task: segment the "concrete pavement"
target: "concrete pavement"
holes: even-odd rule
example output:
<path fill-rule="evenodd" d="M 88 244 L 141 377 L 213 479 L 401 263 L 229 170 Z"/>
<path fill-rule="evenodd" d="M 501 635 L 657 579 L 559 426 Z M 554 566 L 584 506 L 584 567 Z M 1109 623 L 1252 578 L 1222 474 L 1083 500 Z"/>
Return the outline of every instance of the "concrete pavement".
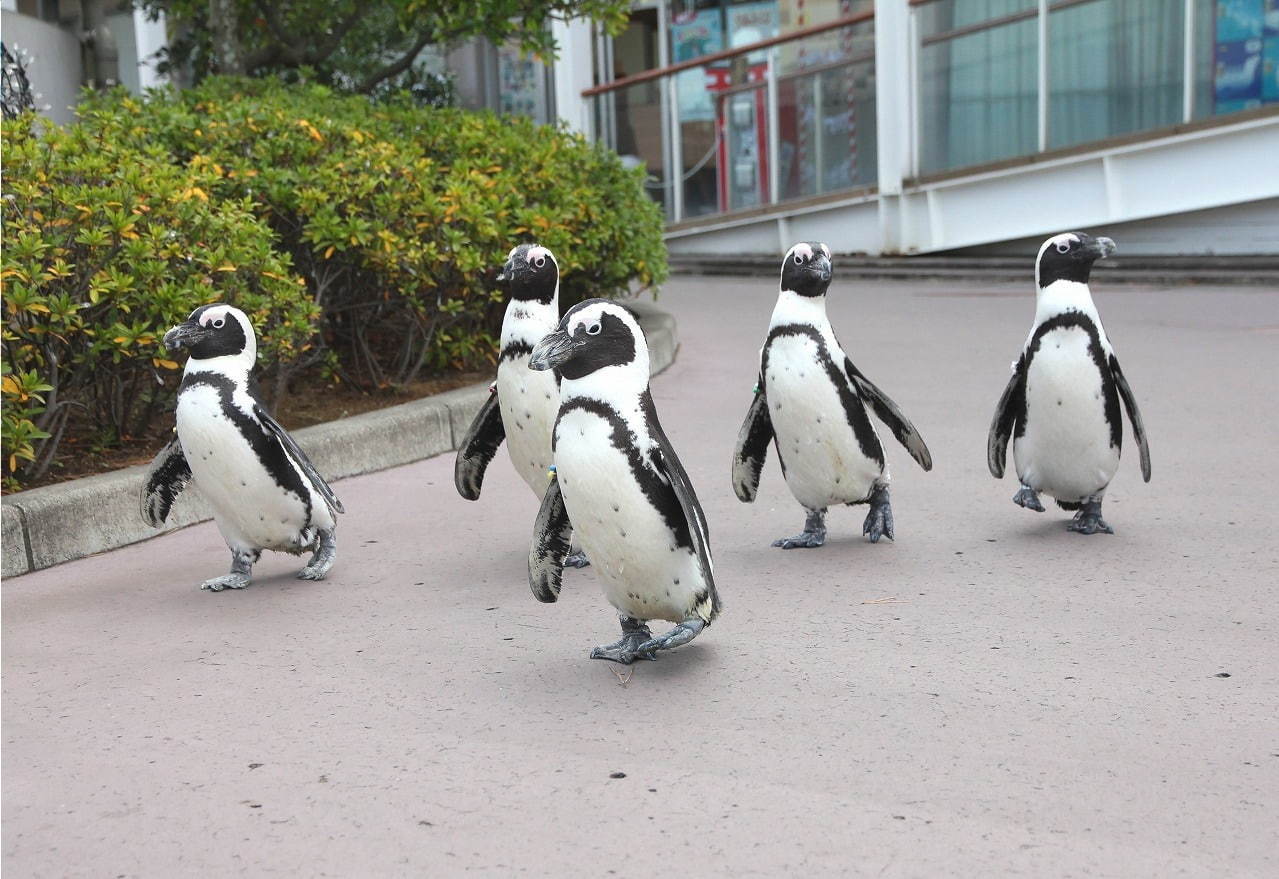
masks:
<path fill-rule="evenodd" d="M 1279 290 L 1096 287 L 1098 306 L 1141 405 L 1152 445 L 1154 482 L 1142 484 L 1131 440 L 1105 506 L 1115 537 L 1067 534 L 1065 512 L 1030 513 L 1012 505 L 1013 480 L 993 481 L 984 468 L 985 427 L 1032 317 L 1031 285 L 834 284 L 830 312 L 855 363 L 900 403 L 929 442 L 937 467 L 924 475 L 898 446 L 889 446 L 898 542 L 870 546 L 859 536 L 864 507 L 833 512 L 825 549 L 783 552 L 767 544 L 803 525 L 771 454 L 756 505 L 739 504 L 729 486 L 729 455 L 750 394 L 776 282 L 676 278 L 661 299 L 679 321 L 681 356 L 652 386 L 660 415 L 706 506 L 725 613 L 697 642 L 633 672 L 585 658 L 593 645 L 616 639 L 616 624 L 590 572 L 569 572 L 559 604 L 538 605 L 528 592 L 524 565 L 536 504 L 503 455 L 494 461 L 480 502 L 463 502 L 452 488 L 452 455 L 340 482 L 339 563 L 324 584 L 293 580 L 302 560 L 271 554 L 257 565 L 255 586 L 236 594 L 199 593 L 198 582 L 225 569 L 228 555 L 211 523 L 5 582 L 3 593 L 3 868 L 16 876 L 409 875 L 797 875 L 1274 876 L 1279 869 L 1279 648 L 1275 624 L 1279 345 Z"/>

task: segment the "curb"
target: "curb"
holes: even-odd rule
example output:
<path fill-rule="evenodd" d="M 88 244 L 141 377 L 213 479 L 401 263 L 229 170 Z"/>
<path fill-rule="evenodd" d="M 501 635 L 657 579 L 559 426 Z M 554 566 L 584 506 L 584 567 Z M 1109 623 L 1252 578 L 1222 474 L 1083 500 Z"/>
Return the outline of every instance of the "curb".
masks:
<path fill-rule="evenodd" d="M 12 494 L 3 499 L 1 576 L 9 578 L 165 534 L 212 518 L 195 485 L 188 486 L 174 506 L 165 529 L 153 529 L 140 518 L 137 500 L 148 465 L 141 465 Z M 487 385 L 481 384 L 294 431 L 293 436 L 318 468 L 330 481 L 400 466 L 455 450 L 488 394 Z M 679 345 L 674 317 L 648 303 L 626 302 L 638 318 L 649 345 L 652 375 L 661 372 L 673 362 Z"/>

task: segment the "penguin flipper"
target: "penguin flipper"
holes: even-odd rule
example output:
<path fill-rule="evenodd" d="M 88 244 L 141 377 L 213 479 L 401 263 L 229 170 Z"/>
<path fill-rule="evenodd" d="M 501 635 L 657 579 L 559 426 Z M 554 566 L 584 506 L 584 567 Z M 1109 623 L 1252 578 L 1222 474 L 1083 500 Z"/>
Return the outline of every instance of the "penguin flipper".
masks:
<path fill-rule="evenodd" d="M 1126 409 L 1139 450 L 1141 468 L 1144 482 L 1149 482 L 1151 478 L 1151 466 L 1149 448 L 1143 422 L 1133 393 L 1120 367 L 1118 360 L 1112 352 L 1109 358 L 1109 364 L 1117 389 Z"/>
<path fill-rule="evenodd" d="M 732 472 L 733 488 L 739 500 L 749 503 L 755 500 L 769 445 L 774 435 L 765 395 L 761 384 L 749 408 L 745 419 L 740 429 L 734 454 Z"/>
<path fill-rule="evenodd" d="M 455 464 L 455 485 L 459 494 L 466 499 L 475 501 L 479 498 L 485 471 L 505 437 L 505 430 L 495 389 L 478 412 L 459 446 Z"/>
<path fill-rule="evenodd" d="M 570 551 L 572 528 L 557 477 L 552 476 L 544 495 L 535 523 L 533 540 L 528 559 L 528 573 L 531 590 L 538 601 L 549 603 L 557 601 L 561 588 L 564 563 Z"/>
<path fill-rule="evenodd" d="M 309 480 L 315 490 L 322 496 L 332 512 L 345 513 L 344 508 L 331 488 L 321 475 L 305 453 L 291 436 L 263 405 L 255 404 L 254 413 L 262 424 L 279 442 L 289 457 Z"/>
<path fill-rule="evenodd" d="M 646 391 L 641 398 L 645 410 L 651 437 L 655 445 L 651 453 L 651 459 L 657 471 L 670 484 L 685 517 L 705 588 L 705 596 L 697 603 L 696 613 L 708 624 L 718 615 L 721 606 L 714 581 L 707 520 L 687 473 L 662 429 L 650 394 Z"/>
<path fill-rule="evenodd" d="M 176 433 L 151 462 L 140 492 L 140 510 L 143 519 L 154 527 L 162 527 L 175 501 L 192 477 L 192 472 L 183 452 L 179 438 Z"/>
<path fill-rule="evenodd" d="M 1024 387 L 1026 363 L 1024 353 L 1016 364 L 1012 375 L 997 404 L 988 435 L 987 454 L 989 471 L 996 478 L 1002 478 L 1005 471 L 1007 445 L 1013 431 L 1019 412 L 1024 411 Z"/>
<path fill-rule="evenodd" d="M 852 364 L 851 360 L 845 357 L 845 370 L 849 379 L 857 389 L 860 395 L 870 406 L 877 416 L 893 433 L 896 438 L 926 472 L 932 469 L 931 455 L 921 435 L 892 399 L 868 379 Z"/>

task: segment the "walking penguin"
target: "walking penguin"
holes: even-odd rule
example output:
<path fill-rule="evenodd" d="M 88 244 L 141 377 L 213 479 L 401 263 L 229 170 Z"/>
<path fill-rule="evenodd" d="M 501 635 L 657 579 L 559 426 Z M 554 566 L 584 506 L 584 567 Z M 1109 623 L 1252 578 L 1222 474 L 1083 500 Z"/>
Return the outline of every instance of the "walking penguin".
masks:
<path fill-rule="evenodd" d="M 754 398 L 741 429 L 734 455 L 732 478 L 735 492 L 744 503 L 755 500 L 769 442 L 774 441 L 786 484 L 807 513 L 803 533 L 773 542 L 783 549 L 820 547 L 826 540 L 825 514 L 831 504 L 870 504 L 862 530 L 872 543 L 895 534 L 888 487 L 890 478 L 882 444 L 865 408 L 869 406 L 925 471 L 932 469 L 932 457 L 920 434 L 892 400 L 857 369 L 841 348 L 827 316 L 825 296 L 832 276 L 830 251 L 824 243 L 800 242 L 788 251 L 782 263 L 780 292 L 761 354 L 760 372 Z"/>
<path fill-rule="evenodd" d="M 559 402 L 557 379 L 553 373 L 528 369 L 528 357 L 535 344 L 555 329 L 559 321 L 559 274 L 557 261 L 549 249 L 535 244 L 523 244 L 511 249 L 498 281 L 508 284 L 510 295 L 503 321 L 497 377 L 490 389 L 490 397 L 477 414 L 460 445 L 455 462 L 455 485 L 462 498 L 478 500 L 486 470 L 499 447 L 505 440 L 512 464 L 540 501 L 548 483 L 547 473 L 552 461 L 551 433 Z M 572 553 L 565 564 L 581 567 L 588 563 L 582 553 Z"/>
<path fill-rule="evenodd" d="M 192 478 L 213 510 L 214 519 L 233 556 L 230 574 L 203 581 L 201 588 L 213 591 L 244 588 L 250 584 L 251 568 L 265 549 L 297 554 L 313 549 L 311 561 L 296 575 L 301 579 L 323 580 L 336 557 L 336 514 L 345 510 L 312 463 L 257 396 L 249 374 L 256 362 L 256 337 L 252 326 L 244 312 L 223 303 L 198 307 L 185 322 L 169 330 L 162 341 L 170 350 L 185 347 L 191 351 L 178 392 L 175 435 L 152 461 L 140 495 L 142 518 L 157 528 L 164 523 L 178 495 Z"/>
<path fill-rule="evenodd" d="M 534 347 L 529 366 L 536 370 L 557 370 L 561 377 L 560 403 L 553 433 L 554 472 L 537 517 L 529 561 L 529 581 L 536 599 L 547 603 L 557 601 L 570 535 L 576 533 L 599 575 L 606 597 L 619 613 L 623 637 L 617 643 L 595 648 L 590 657 L 629 664 L 637 659 L 656 659 L 656 652 L 688 643 L 716 618 L 721 608 L 713 577 L 707 522 L 690 480 L 661 427 L 649 389 L 649 352 L 641 329 L 628 310 L 604 300 L 592 298 L 567 311 L 556 330 Z M 677 623 L 672 630 L 655 638 L 645 623 L 658 618 Z"/>
<path fill-rule="evenodd" d="M 1104 330 L 1088 284 L 1093 263 L 1116 249 L 1113 240 L 1072 231 L 1049 238 L 1040 248 L 1036 263 L 1037 300 L 1033 327 L 997 406 L 988 435 L 988 467 L 995 478 L 1003 478 L 1008 440 L 1013 437 L 1013 454 L 1020 487 L 1012 500 L 1020 506 L 1043 513 L 1039 492 L 1050 494 L 1062 509 L 1077 511 L 1067 528 L 1085 534 L 1114 532 L 1101 516 L 1102 498 L 1119 465 L 1122 437 L 1120 399 L 1126 407 L 1138 447 L 1143 480 L 1150 482 L 1151 467 L 1146 434 L 1135 399 Z"/>

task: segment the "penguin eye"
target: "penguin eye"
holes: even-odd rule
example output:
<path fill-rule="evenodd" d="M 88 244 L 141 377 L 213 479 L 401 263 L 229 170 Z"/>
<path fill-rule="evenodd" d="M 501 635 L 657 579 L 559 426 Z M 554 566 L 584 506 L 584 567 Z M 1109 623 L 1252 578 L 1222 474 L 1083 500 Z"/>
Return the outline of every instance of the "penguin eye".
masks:
<path fill-rule="evenodd" d="M 794 256 L 794 262 L 797 264 L 803 264 L 804 258 L 797 252 Z"/>
<path fill-rule="evenodd" d="M 538 268 L 544 267 L 546 261 L 544 257 L 538 256 L 533 261 L 534 265 Z"/>
<path fill-rule="evenodd" d="M 1060 253 L 1067 253 L 1070 249 L 1070 245 L 1065 242 L 1059 242 L 1056 246 L 1057 251 Z"/>
<path fill-rule="evenodd" d="M 219 329 L 223 327 L 225 322 L 223 318 L 217 318 L 212 321 L 212 325 L 215 329 Z"/>
<path fill-rule="evenodd" d="M 587 335 L 597 335 L 601 332 L 602 328 L 601 324 L 597 322 L 590 325 L 586 328 Z"/>

